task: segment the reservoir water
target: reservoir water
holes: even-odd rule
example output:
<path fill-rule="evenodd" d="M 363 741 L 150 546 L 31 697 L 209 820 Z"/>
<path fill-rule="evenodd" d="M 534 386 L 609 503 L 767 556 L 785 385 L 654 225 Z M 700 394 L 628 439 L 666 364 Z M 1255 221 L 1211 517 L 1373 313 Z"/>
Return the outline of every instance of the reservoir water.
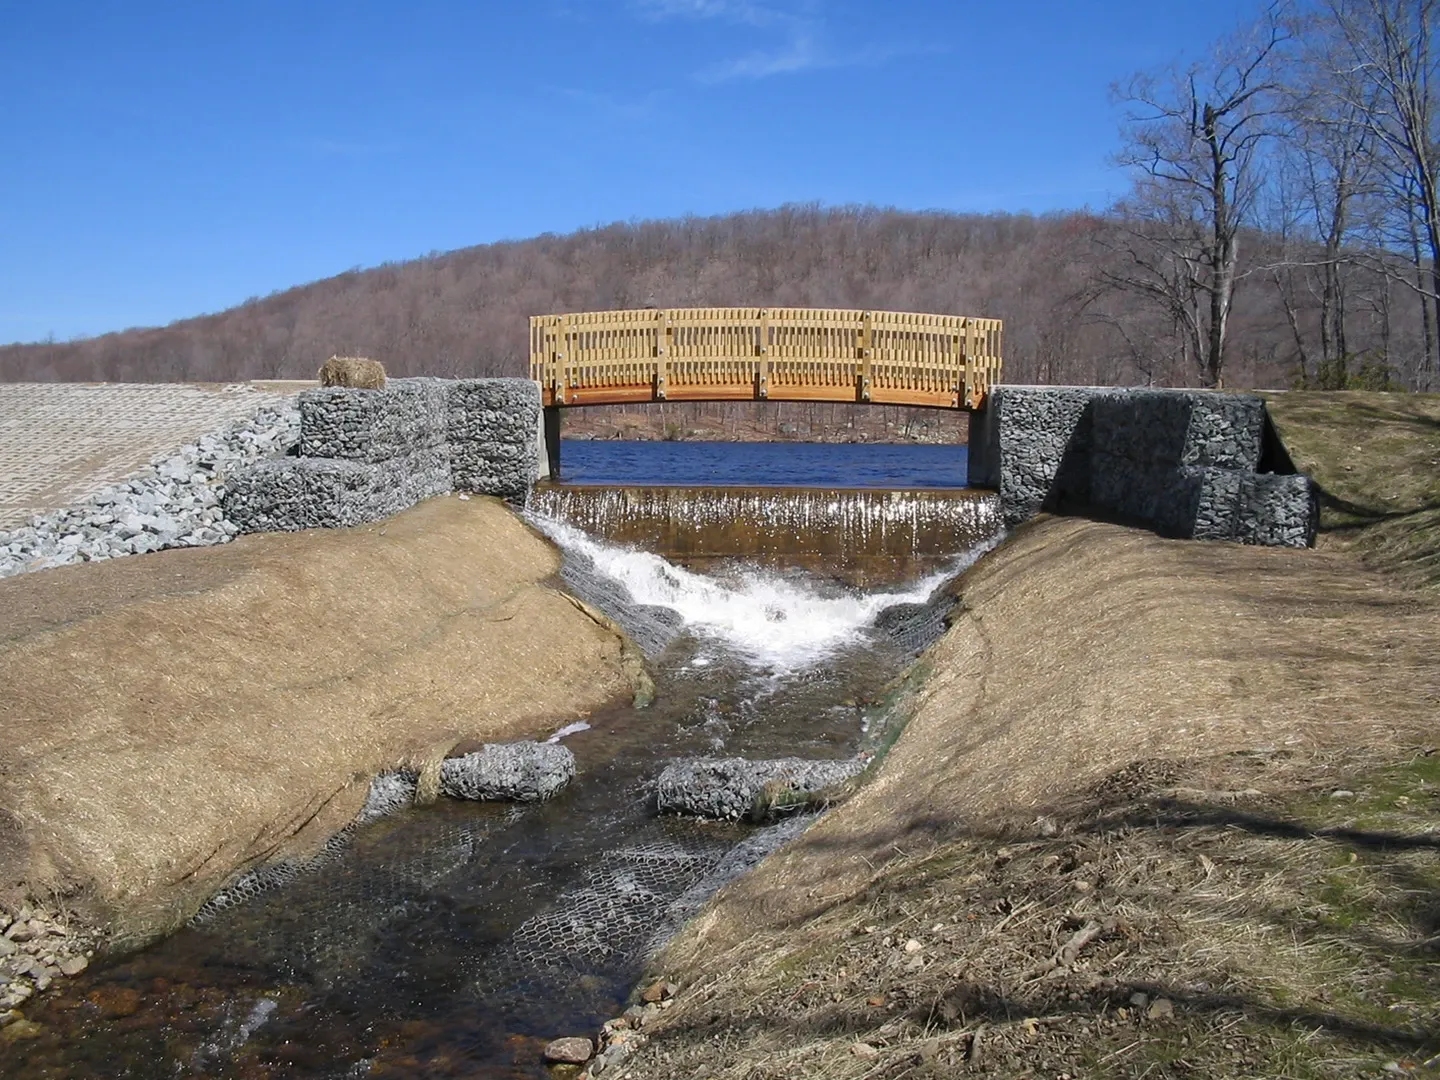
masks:
<path fill-rule="evenodd" d="M 842 444 L 787 442 L 763 443 L 664 441 L 659 442 L 562 440 L 562 480 L 566 485 L 811 487 L 909 489 L 959 489 L 967 486 L 968 447 L 951 444 Z"/>
<path fill-rule="evenodd" d="M 756 822 L 704 822 L 654 813 L 649 787 L 667 761 L 699 755 L 839 759 L 873 752 L 886 735 L 886 687 L 943 628 L 954 601 L 946 583 L 999 537 L 994 499 L 963 490 L 963 447 L 772 444 L 575 443 L 564 446 L 567 475 L 589 480 L 538 494 L 528 518 L 564 552 L 563 578 L 571 590 L 618 621 L 643 648 L 657 688 L 653 706 L 638 710 L 624 703 L 553 731 L 575 752 L 580 771 L 568 790 L 547 804 L 523 806 L 446 801 L 407 809 L 357 829 L 312 863 L 262 870 L 188 927 L 138 954 L 98 964 L 25 1010 L 44 1033 L 0 1057 L 0 1077 L 545 1078 L 540 1049 L 558 1035 L 590 1034 L 623 1007 L 648 958 L 723 882 L 806 825 L 803 816 Z M 642 524 L 687 517 L 695 518 L 687 544 L 723 535 L 726 552 L 691 560 L 621 540 L 628 514 Z M 839 534 L 853 547 L 911 545 L 916 560 L 890 560 L 891 577 L 856 586 L 829 556 L 818 566 L 803 553 L 832 545 Z M 687 486 L 674 498 L 626 497 L 627 487 Z M 781 532 L 797 538 L 789 552 L 770 543 Z"/>

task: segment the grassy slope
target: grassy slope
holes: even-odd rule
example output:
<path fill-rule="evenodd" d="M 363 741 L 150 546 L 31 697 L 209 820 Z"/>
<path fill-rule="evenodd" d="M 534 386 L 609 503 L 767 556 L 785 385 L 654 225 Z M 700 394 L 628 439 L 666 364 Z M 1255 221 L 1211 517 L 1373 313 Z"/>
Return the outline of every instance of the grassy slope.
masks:
<path fill-rule="evenodd" d="M 1408 585 L 1440 588 L 1440 394 L 1401 394 L 1354 392 L 1293 392 L 1267 395 L 1273 419 L 1298 468 L 1314 477 L 1322 488 L 1322 543 L 1352 551 L 1367 565 L 1386 572 Z"/>
<path fill-rule="evenodd" d="M 1145 761 L 1126 768 L 1032 822 L 1013 820 L 888 863 L 862 893 L 801 927 L 756 935 L 749 960 L 728 971 L 691 972 L 678 1010 L 631 1075 L 849 1079 L 968 1075 L 1070 1077 L 1343 1077 L 1384 1074 L 1385 1067 L 1430 1076 L 1440 1047 L 1440 971 L 1433 937 L 1440 914 L 1436 827 L 1440 761 L 1434 753 L 1354 770 L 1336 761 L 1258 753 L 1191 762 Z"/>
<path fill-rule="evenodd" d="M 942 741 L 927 733 L 926 710 L 944 712 L 963 684 L 940 677 L 875 784 L 795 847 L 725 893 L 658 962 L 684 989 L 619 1076 L 892 1078 L 967 1075 L 1074 1077 L 1307 1077 L 1440 1073 L 1440 741 L 1438 669 L 1440 613 L 1431 600 L 1440 546 L 1440 398 L 1363 394 L 1276 396 L 1275 418 L 1295 458 L 1325 489 L 1322 552 L 1266 558 L 1231 546 L 1140 544 L 1043 526 L 996 556 L 1016 565 L 967 579 L 966 596 L 984 650 L 974 711 L 950 704 Z M 1075 614 L 1088 589 L 1101 606 L 1112 588 L 1082 556 L 1096 542 L 1173 617 L 1145 613 L 1098 646 L 1095 626 Z M 1027 670 L 1021 645 L 1003 640 L 1003 625 L 1033 609 L 1034 648 L 1053 666 L 1090 657 L 1101 678 L 1026 676 L 1035 689 L 1006 714 L 1001 673 Z M 895 828 L 890 852 L 864 847 L 865 829 L 913 787 L 942 829 L 929 835 Z M 1252 726 L 1204 743 L 1172 731 L 1180 714 L 1210 725 L 1230 706 L 1253 710 Z M 1077 733 L 1044 714 L 1094 712 L 1094 730 L 1113 718 L 1114 745 L 1081 749 L 1078 760 L 1104 769 L 1075 769 Z M 1136 665 L 1169 670 L 1179 702 L 1152 686 L 1124 684 Z M 992 810 L 983 797 L 1008 757 L 1010 812 Z M 1029 798 L 1049 772 L 1082 776 L 1066 791 Z M 1075 595 L 1061 593 L 1062 572 L 1080 578 Z"/>

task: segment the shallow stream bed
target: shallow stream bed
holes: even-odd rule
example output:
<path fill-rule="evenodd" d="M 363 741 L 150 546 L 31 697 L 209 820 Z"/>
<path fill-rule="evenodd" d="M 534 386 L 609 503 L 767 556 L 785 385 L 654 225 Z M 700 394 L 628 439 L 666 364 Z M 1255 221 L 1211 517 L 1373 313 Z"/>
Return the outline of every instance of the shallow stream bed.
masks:
<path fill-rule="evenodd" d="M 608 611 L 648 647 L 658 695 L 649 709 L 617 708 L 556 732 L 578 757 L 579 774 L 567 790 L 549 803 L 525 806 L 450 801 L 409 809 L 359 829 L 312 863 L 275 876 L 150 949 L 84 973 L 26 1009 L 42 1033 L 0 1052 L 0 1075 L 18 1077 L 541 1077 L 541 1048 L 555 1036 L 594 1033 L 603 1020 L 621 1011 L 649 955 L 724 882 L 805 824 L 796 818 L 767 823 L 698 821 L 654 814 L 649 787 L 667 761 L 690 756 L 849 758 L 862 748 L 885 686 L 941 627 L 945 604 L 924 605 L 981 536 L 959 546 L 956 562 L 925 579 L 865 593 L 809 571 L 719 563 L 698 574 L 651 554 L 608 545 L 556 520 L 535 521 L 567 551 L 565 577 L 573 591 Z"/>

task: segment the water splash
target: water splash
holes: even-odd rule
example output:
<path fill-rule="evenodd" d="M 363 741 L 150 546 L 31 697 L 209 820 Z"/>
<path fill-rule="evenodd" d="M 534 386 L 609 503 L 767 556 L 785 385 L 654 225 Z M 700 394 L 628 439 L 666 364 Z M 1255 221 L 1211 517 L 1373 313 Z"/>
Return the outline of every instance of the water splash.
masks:
<path fill-rule="evenodd" d="M 566 725 L 560 728 L 543 741 L 549 744 L 557 744 L 570 735 L 589 730 L 592 725 L 583 721 L 577 721 Z"/>
<path fill-rule="evenodd" d="M 994 534 L 1000 527 L 999 500 L 995 493 L 973 489 L 941 490 L 906 490 L 799 488 L 570 486 L 540 484 L 532 492 L 528 507 L 539 514 L 570 523 L 600 538 L 670 554 L 760 559 L 813 555 L 842 560 L 888 557 L 929 556 L 961 550 Z"/>
<path fill-rule="evenodd" d="M 779 673 L 817 665 L 838 650 L 861 639 L 865 631 L 884 609 L 904 604 L 923 604 L 938 587 L 994 544 L 989 540 L 955 557 L 941 569 L 898 591 L 846 591 L 837 595 L 823 595 L 816 582 L 792 578 L 759 568 L 746 568 L 727 581 L 686 570 L 655 554 L 604 542 L 567 523 L 532 512 L 529 519 L 562 548 L 588 558 L 599 573 L 622 585 L 634 603 L 668 608 L 678 613 L 693 632 L 720 641 L 757 666 Z"/>

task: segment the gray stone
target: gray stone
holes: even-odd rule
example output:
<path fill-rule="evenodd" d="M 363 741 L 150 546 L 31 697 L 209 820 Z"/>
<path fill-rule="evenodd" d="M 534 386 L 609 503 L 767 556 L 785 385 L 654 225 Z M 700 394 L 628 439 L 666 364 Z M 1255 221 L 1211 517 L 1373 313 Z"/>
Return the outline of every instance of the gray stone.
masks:
<path fill-rule="evenodd" d="M 9 532 L 0 551 L 0 577 L 86 561 L 96 561 L 176 547 L 192 547 L 227 541 L 239 528 L 223 518 L 220 508 L 220 488 L 227 473 L 266 454 L 282 452 L 299 438 L 299 413 L 291 407 L 269 407 L 258 410 L 251 419 L 155 459 L 152 466 L 87 498 L 79 505 L 33 518 L 27 527 Z"/>
<path fill-rule="evenodd" d="M 698 758 L 673 762 L 663 770 L 655 785 L 655 800 L 658 811 L 733 820 L 805 800 L 859 775 L 865 764 L 857 760 L 830 761 L 793 758 L 755 761 L 739 758 Z"/>
<path fill-rule="evenodd" d="M 476 752 L 444 760 L 441 771 L 441 790 L 452 797 L 470 799 L 532 801 L 548 799 L 565 787 L 574 776 L 576 769 L 574 754 L 564 745 L 533 742 L 517 742 L 504 744 L 489 744 Z"/>
<path fill-rule="evenodd" d="M 567 1037 L 554 1040 L 545 1047 L 543 1054 L 546 1061 L 558 1064 L 582 1065 L 588 1062 L 594 1051 L 594 1045 L 588 1037 Z"/>

